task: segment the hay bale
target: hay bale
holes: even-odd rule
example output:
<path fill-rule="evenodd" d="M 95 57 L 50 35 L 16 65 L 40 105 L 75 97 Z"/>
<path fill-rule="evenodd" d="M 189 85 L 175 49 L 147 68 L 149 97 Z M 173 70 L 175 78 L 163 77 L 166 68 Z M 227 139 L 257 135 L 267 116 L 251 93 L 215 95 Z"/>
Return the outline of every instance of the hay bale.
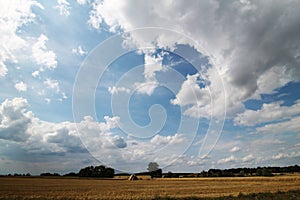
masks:
<path fill-rule="evenodd" d="M 127 179 L 129 180 L 132 181 L 134 180 L 138 180 L 138 177 L 134 174 L 130 175 L 131 176 Z"/>

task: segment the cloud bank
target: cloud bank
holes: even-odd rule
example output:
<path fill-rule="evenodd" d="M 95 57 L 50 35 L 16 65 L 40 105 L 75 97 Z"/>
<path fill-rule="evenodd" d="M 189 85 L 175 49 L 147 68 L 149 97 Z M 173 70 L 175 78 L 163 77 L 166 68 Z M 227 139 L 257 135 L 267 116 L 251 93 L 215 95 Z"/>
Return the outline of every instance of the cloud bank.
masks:
<path fill-rule="evenodd" d="M 260 93 L 272 93 L 274 89 L 282 86 L 288 82 L 300 80 L 300 72 L 299 68 L 300 60 L 299 38 L 300 26 L 298 9 L 300 5 L 299 1 L 232 1 L 228 2 L 218 1 L 191 1 L 187 3 L 183 1 L 174 1 L 160 2 L 156 1 L 142 2 L 132 0 L 127 2 L 107 1 L 94 1 L 89 21 L 90 25 L 99 30 L 104 23 L 109 26 L 111 32 L 124 32 L 143 27 L 157 27 L 169 29 L 186 35 L 193 39 L 193 43 L 173 38 L 166 35 L 158 35 L 134 34 L 129 36 L 132 45 L 141 48 L 147 46 L 153 46 L 159 48 L 172 49 L 179 44 L 187 44 L 195 48 L 201 53 L 209 57 L 210 62 L 219 73 L 211 74 L 210 79 L 212 90 L 217 89 L 213 87 L 215 76 L 221 76 L 226 92 L 226 107 L 229 112 L 243 106 L 240 103 L 250 98 L 259 98 Z M 190 116 L 198 116 L 195 111 L 189 111 Z M 267 84 L 271 78 L 272 82 Z M 224 100 L 220 98 L 217 102 Z M 198 111 L 199 107 L 193 109 Z"/>

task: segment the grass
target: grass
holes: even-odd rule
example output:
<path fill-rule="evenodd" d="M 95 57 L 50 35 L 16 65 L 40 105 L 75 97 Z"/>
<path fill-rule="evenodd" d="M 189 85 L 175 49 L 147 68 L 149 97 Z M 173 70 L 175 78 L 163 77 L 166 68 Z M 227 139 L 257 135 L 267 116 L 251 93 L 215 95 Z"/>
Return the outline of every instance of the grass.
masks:
<path fill-rule="evenodd" d="M 19 177 L 0 177 L 0 199 L 179 199 L 203 199 L 207 198 L 220 199 L 292 199 L 293 195 L 297 197 L 293 199 L 299 199 L 300 183 L 300 175 L 294 175 L 292 176 L 258 177 L 215 178 L 191 178 L 169 179 L 159 179 L 149 180 L 145 179 L 136 181 L 121 180 L 115 179 L 101 179 L 57 178 Z M 288 191 L 295 191 L 291 192 L 285 193 Z M 290 197 L 285 195 L 291 195 Z"/>

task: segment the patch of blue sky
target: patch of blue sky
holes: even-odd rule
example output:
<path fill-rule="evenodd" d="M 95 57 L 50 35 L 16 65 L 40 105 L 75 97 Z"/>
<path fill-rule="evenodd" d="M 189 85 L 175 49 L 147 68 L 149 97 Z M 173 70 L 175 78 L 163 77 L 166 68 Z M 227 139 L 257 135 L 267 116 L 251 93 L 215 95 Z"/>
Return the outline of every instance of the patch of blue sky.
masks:
<path fill-rule="evenodd" d="M 104 116 L 112 116 L 111 107 L 111 94 L 108 90 L 109 87 L 114 87 L 117 83 L 121 76 L 122 76 L 132 69 L 133 67 L 138 66 L 142 66 L 144 62 L 143 60 L 143 56 L 141 55 L 136 54 L 136 52 L 132 51 L 124 55 L 119 57 L 108 66 L 107 67 L 103 74 L 100 78 L 98 83 L 97 90 L 95 93 L 95 102 L 97 102 L 95 106 L 95 109 L 97 114 L 97 118 L 101 121 L 102 118 L 102 121 Z M 133 85 L 128 84 L 127 86 L 123 85 L 122 87 L 128 87 Z M 137 79 L 132 79 L 135 80 Z"/>
<path fill-rule="evenodd" d="M 289 106 L 293 105 L 296 101 L 300 99 L 300 89 L 299 91 L 300 86 L 300 82 L 289 82 L 289 83 L 275 90 L 273 93 L 269 94 L 260 94 L 261 98 L 260 100 L 256 99 L 250 99 L 244 102 L 245 107 L 248 109 L 255 110 L 259 110 L 262 106 L 264 103 L 269 104 L 269 103 L 281 101 L 282 102 L 281 106 Z"/>
<path fill-rule="evenodd" d="M 133 120 L 140 126 L 146 126 L 152 121 L 149 115 L 149 111 L 152 105 L 159 104 L 165 109 L 167 116 L 164 126 L 160 131 L 160 135 L 171 135 L 176 134 L 181 120 L 181 110 L 179 106 L 174 106 L 170 104 L 170 99 L 174 97 L 171 91 L 163 87 L 158 87 L 150 97 L 146 94 L 134 94 L 131 98 L 129 104 L 129 111 Z"/>

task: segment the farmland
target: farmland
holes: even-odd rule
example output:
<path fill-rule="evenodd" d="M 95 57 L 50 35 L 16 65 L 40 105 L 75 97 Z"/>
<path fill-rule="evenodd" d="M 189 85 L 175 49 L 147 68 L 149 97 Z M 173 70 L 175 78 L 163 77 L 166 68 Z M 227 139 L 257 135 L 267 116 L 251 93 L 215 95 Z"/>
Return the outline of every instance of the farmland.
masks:
<path fill-rule="evenodd" d="M 41 198 L 46 199 L 134 199 L 151 199 L 159 197 L 171 197 L 175 198 L 198 197 L 209 197 L 230 196 L 228 195 L 236 196 L 241 193 L 245 194 L 256 193 L 269 192 L 273 193 L 279 191 L 300 190 L 300 174 L 290 175 L 270 177 L 245 177 L 223 178 L 191 178 L 167 179 L 167 178 L 148 180 L 148 179 L 133 181 L 114 179 L 92 179 L 70 178 L 52 178 L 30 177 L 0 177 L 0 198 L 15 199 L 37 199 Z"/>

